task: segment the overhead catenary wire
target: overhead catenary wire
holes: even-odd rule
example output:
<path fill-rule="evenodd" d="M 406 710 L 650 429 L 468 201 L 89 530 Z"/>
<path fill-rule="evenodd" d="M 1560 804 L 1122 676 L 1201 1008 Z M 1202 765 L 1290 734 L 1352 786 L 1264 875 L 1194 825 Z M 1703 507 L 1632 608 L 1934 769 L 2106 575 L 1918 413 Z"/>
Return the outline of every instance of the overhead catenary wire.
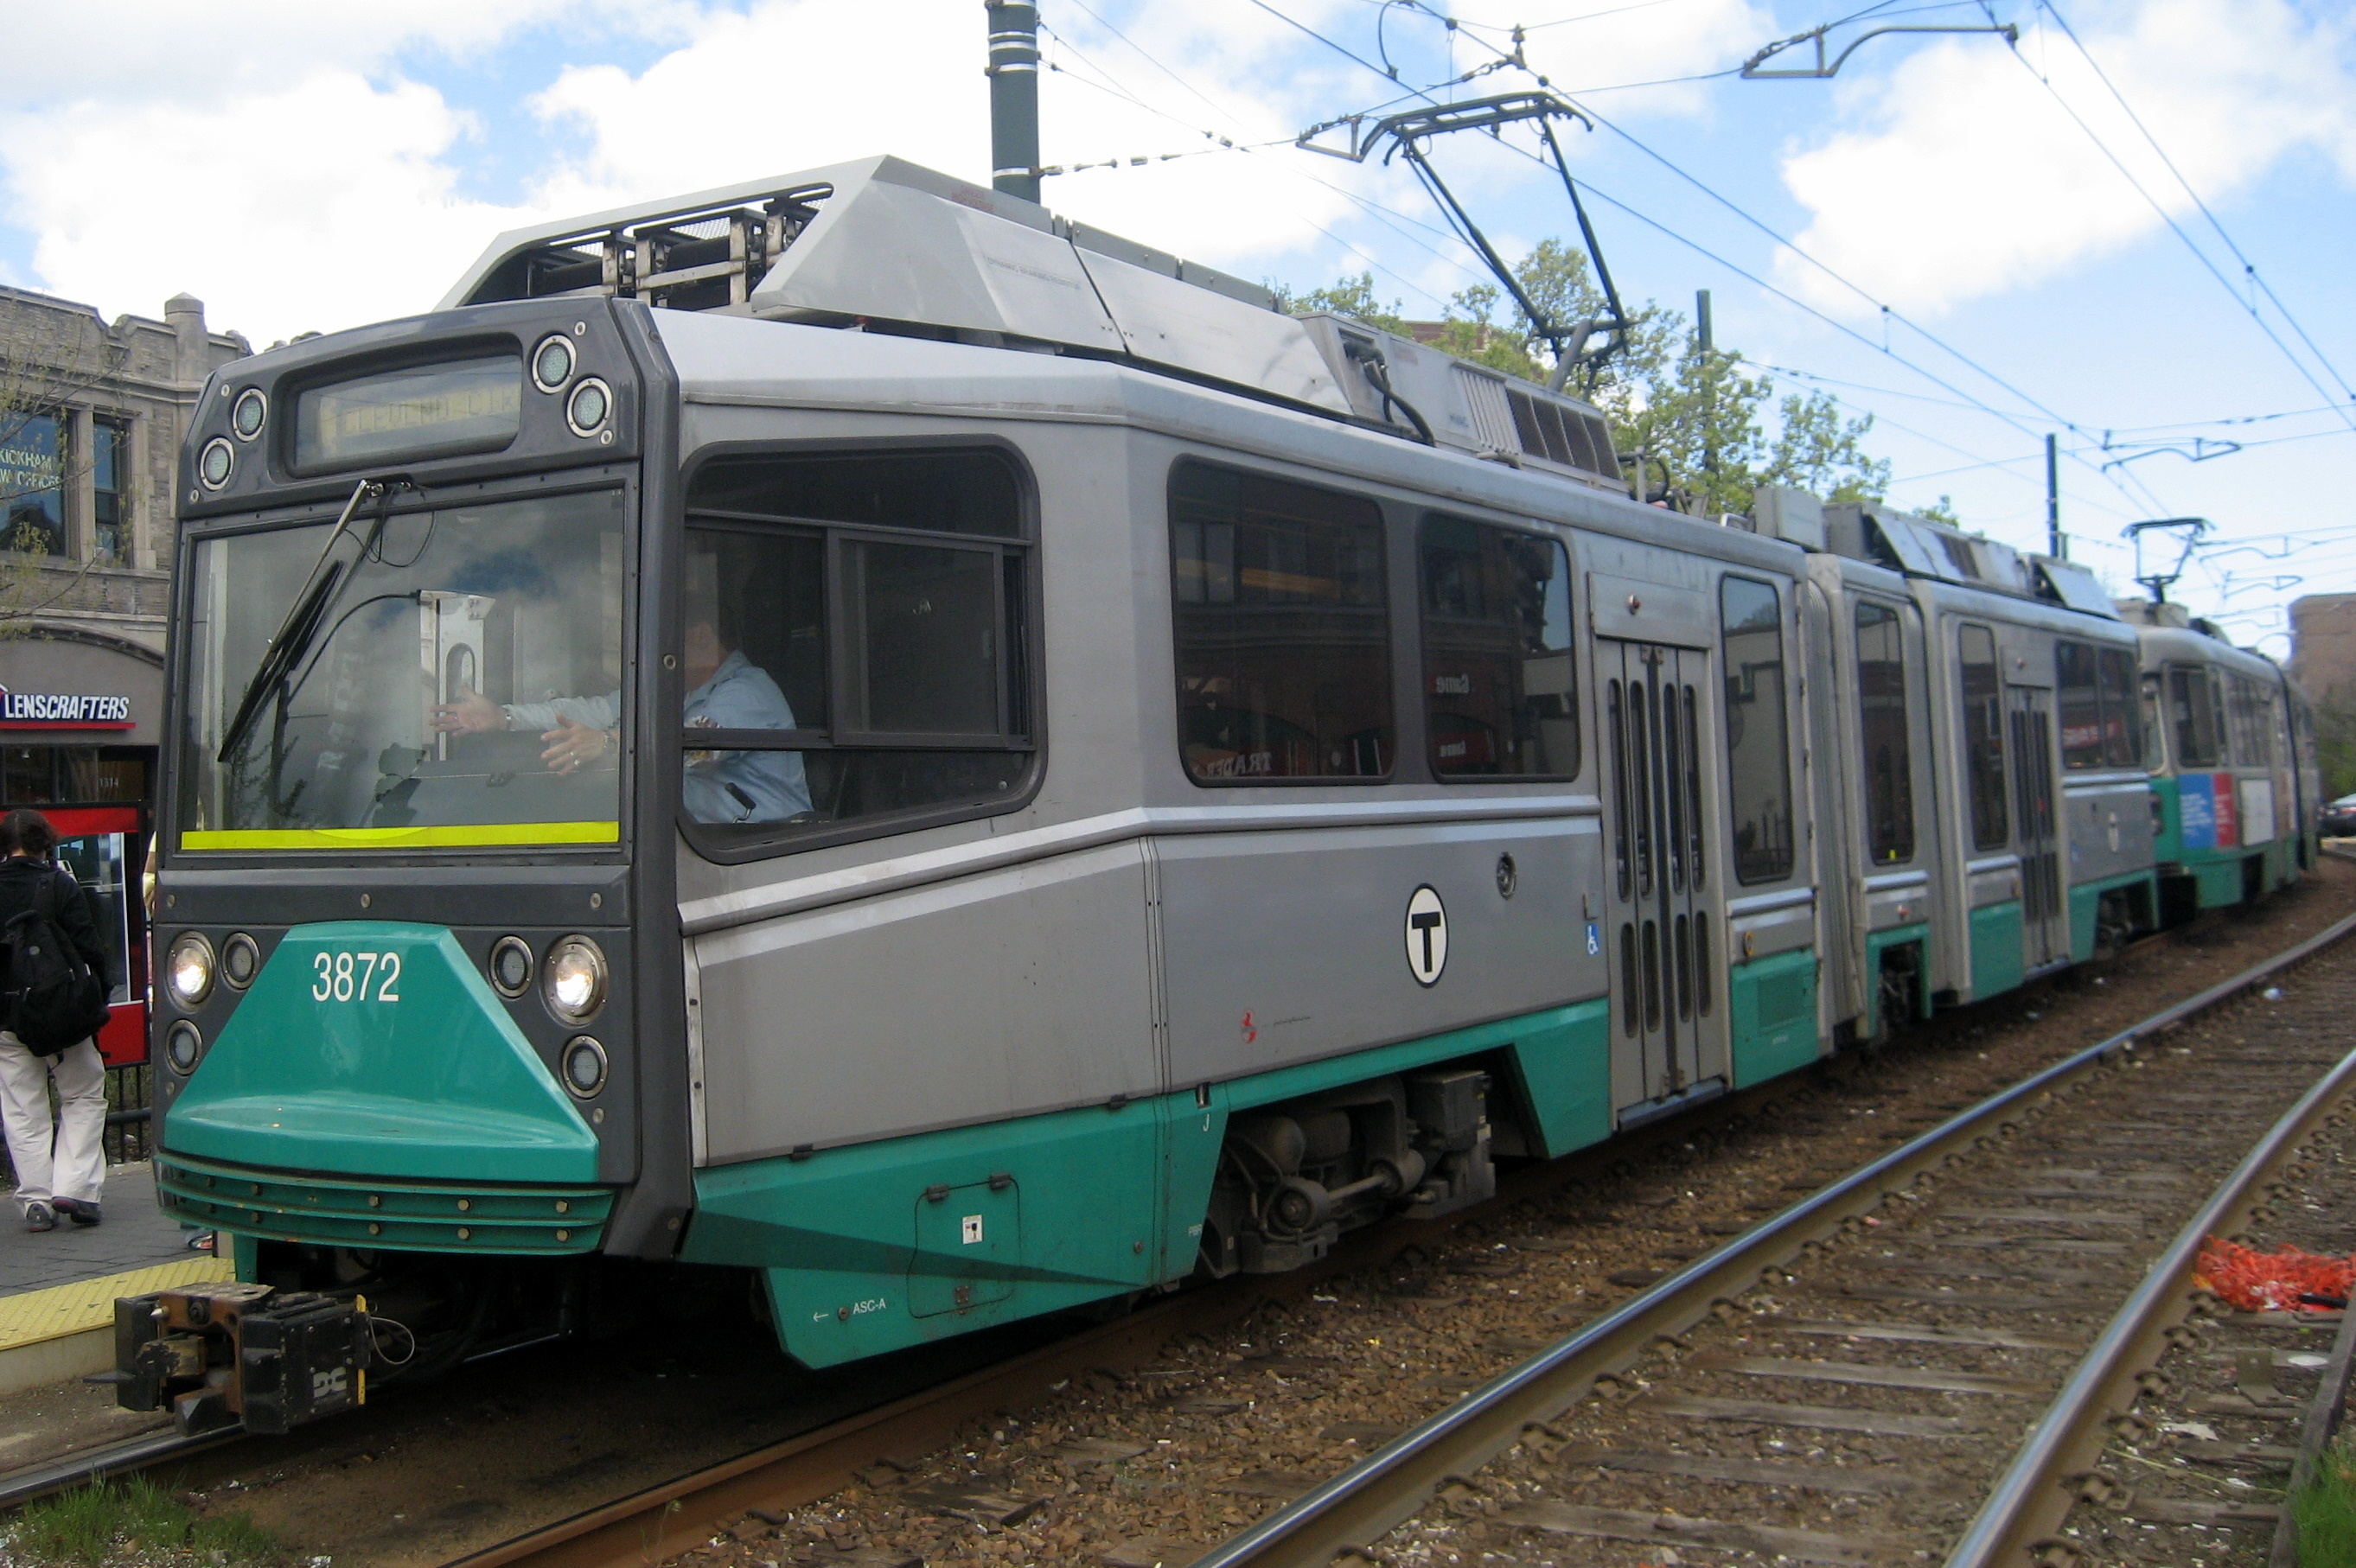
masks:
<path fill-rule="evenodd" d="M 2213 230 L 2244 269 L 2244 275 L 2265 295 L 2338 385 L 2349 403 L 2356 403 L 2356 389 L 2351 389 L 2348 381 L 2262 275 L 2101 65 L 2052 0 L 2039 0 L 2039 6 L 2052 18 Z M 2255 318 L 2259 313 L 2237 294 L 2233 295 Z"/>
<path fill-rule="evenodd" d="M 2042 86 L 2071 120 L 2219 284 L 2252 319 L 2297 372 L 2319 394 L 2329 400 L 2333 395 L 2310 367 L 2293 351 L 2252 302 L 2243 298 L 2219 266 L 2058 89 L 2046 72 L 2015 51 L 2015 59 Z M 2039 8 L 2052 16 L 2166 165 L 2244 265 L 2246 275 L 2264 288 L 2262 280 L 2173 164 L 2050 0 L 2040 0 Z M 2339 374 L 2267 286 L 2266 293 L 2335 379 Z M 2335 409 L 2352 432 L 2356 432 L 2356 406 Z M 2356 405 L 2356 393 L 2349 393 L 2351 405 Z"/>
<path fill-rule="evenodd" d="M 1819 269 L 1878 309 L 2015 397 L 2051 421 L 2083 436 L 2090 427 L 2063 416 L 1906 318 L 1686 170 L 1589 108 L 1595 120 L 1793 253 Z M 2024 434 L 2042 437 L 2020 420 L 1871 338 L 1608 193 L 1586 179 L 1585 187 L 1614 208 L 1766 292 L 1981 409 Z M 2171 510 L 2143 476 L 2103 468 L 2074 458 L 2133 505 L 2159 515 Z M 1248 2 L 1376 75 L 1393 80 L 1388 71 L 1264 0 Z M 1848 21 L 1884 8 L 1877 6 L 1854 14 Z M 1542 164 L 1535 154 L 1515 147 L 1514 151 Z"/>
<path fill-rule="evenodd" d="M 2024 434 L 2037 434 L 2006 411 L 1944 379 L 1920 364 L 1883 346 L 1875 344 L 1870 338 L 1842 323 L 1832 318 L 1796 297 L 1741 268 L 1656 220 L 1603 192 L 1596 190 L 1595 194 L 1621 211 L 1653 228 L 1757 286 L 1831 326 L 1847 336 L 1884 355 L 1891 360 L 1954 395 L 1959 401 L 1950 402 L 1946 400 L 1929 397 L 1925 394 L 1899 392 L 1894 389 L 1868 388 L 1857 383 L 1835 383 L 1858 386 L 1862 389 L 1886 393 L 1890 395 L 1916 398 L 1925 401 L 1984 413 L 2001 420 Z M 1300 177 L 1309 178 L 1314 183 L 1343 197 L 1366 210 L 1371 216 L 1436 259 L 1471 273 L 1472 270 L 1452 257 L 1449 257 L 1401 229 L 1398 225 L 1403 222 L 1431 234 L 1436 238 L 1459 239 L 1408 215 L 1369 200 L 1357 193 L 1326 180 L 1319 179 L 1287 160 L 1279 160 L 1278 165 Z M 1088 81 L 1086 77 L 1074 76 L 1072 80 L 1083 81 L 1120 98 L 1135 106 L 1163 119 L 1206 135 L 1214 134 L 1148 102 L 1137 93 L 1123 86 L 1109 72 L 1059 36 L 1058 41 L 1091 69 L 1105 77 L 1106 83 Z M 1082 4 L 1079 8 L 1102 24 L 1134 52 L 1143 57 L 1156 70 L 1195 99 L 1224 117 L 1229 117 L 1231 112 L 1165 64 L 1126 35 L 1112 26 L 1094 10 Z M 1610 128 L 1644 152 L 1702 190 L 1708 195 L 1762 230 L 1772 239 L 1820 267 L 1822 263 L 1816 262 L 1772 229 L 1649 147 L 1644 146 L 1614 124 Z M 2012 386 L 1928 332 L 1913 326 L 1913 323 L 1906 322 L 1907 325 L 1916 330 L 1921 336 L 2022 400 L 2026 403 L 2050 418 L 2066 425 L 2078 434 L 2086 434 L 2084 428 L 2064 419 L 2029 395 Z M 1412 280 L 1401 276 L 1362 248 L 1314 221 L 1304 219 L 1305 223 L 1351 254 L 1364 261 L 1372 270 L 1379 272 L 1400 286 L 1434 302 L 1439 303 L 1436 295 Z M 1837 400 L 1844 406 L 1861 412 L 1869 412 L 1890 427 L 1961 455 L 1974 457 L 1976 466 L 1984 466 L 2002 470 L 2006 460 L 1992 461 L 1981 458 L 1976 453 L 1907 425 L 1879 411 L 1862 410 L 1844 400 Z M 2072 448 L 2070 452 L 2072 461 L 2093 469 L 2101 477 L 2106 480 L 2129 504 L 2147 512 L 2167 509 L 2148 485 L 2138 483 L 2136 487 L 2145 492 L 2141 497 L 2135 496 L 2116 474 L 2104 471 L 2084 461 L 2082 449 Z M 1263 0 L 1253 0 L 1254 4 L 1276 18 L 1284 22 L 1366 69 L 1380 71 L 1380 68 L 1330 38 L 1281 12 Z M 1817 376 L 1813 373 L 1792 370 L 1788 368 L 1761 366 L 1771 372 L 1794 376 L 1820 382 L 1835 381 L 1836 379 Z M 1235 150 L 1256 154 L 1290 139 L 1270 139 L 1270 141 L 1235 145 Z M 2124 518 L 2131 515 L 2081 496 L 2081 503 L 2102 512 Z M 1833 272 L 1829 267 L 1823 267 L 1825 271 L 1864 298 L 1872 299 L 1869 294 Z M 2097 548 L 2117 548 L 2100 539 L 2094 539 L 2086 541 Z M 1430 90 L 1417 90 L 1407 96 L 1420 96 L 1431 101 Z M 2129 474 L 2127 477 L 2139 480 L 2139 476 Z M 1920 7 L 1926 10 L 1936 7 Z M 1595 189 L 1590 182 L 1590 190 Z M 1964 470 L 1942 471 L 1959 472 Z"/>

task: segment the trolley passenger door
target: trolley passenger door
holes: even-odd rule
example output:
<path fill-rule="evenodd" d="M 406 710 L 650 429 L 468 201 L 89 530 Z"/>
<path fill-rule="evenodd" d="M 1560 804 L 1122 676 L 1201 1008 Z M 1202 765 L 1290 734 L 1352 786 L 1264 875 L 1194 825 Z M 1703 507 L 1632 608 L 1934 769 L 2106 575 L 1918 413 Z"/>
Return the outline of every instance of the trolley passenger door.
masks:
<path fill-rule="evenodd" d="M 1599 639 L 1596 650 L 1603 699 L 1610 809 L 1609 941 L 1614 1008 L 1614 1097 L 1622 1112 L 1681 1095 L 1701 1077 L 1703 1020 L 1712 1009 L 1713 958 L 1707 920 L 1706 830 L 1697 743 L 1708 731 L 1707 656 L 1702 652 L 1651 644 Z"/>
<path fill-rule="evenodd" d="M 2064 960 L 2070 952 L 2058 840 L 2051 694 L 2040 688 L 2010 687 L 2008 720 L 2016 793 L 2019 803 L 2025 967 L 2030 971 Z"/>

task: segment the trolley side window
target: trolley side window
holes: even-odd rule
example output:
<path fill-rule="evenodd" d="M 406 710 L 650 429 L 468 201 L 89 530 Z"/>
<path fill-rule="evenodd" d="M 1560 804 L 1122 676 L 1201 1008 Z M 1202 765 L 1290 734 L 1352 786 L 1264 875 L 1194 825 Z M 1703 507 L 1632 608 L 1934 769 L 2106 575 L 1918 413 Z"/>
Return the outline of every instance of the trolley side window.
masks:
<path fill-rule="evenodd" d="M 2063 764 L 2068 770 L 2099 770 L 2104 764 L 2104 734 L 2101 696 L 2097 679 L 2096 649 L 2089 644 L 2063 639 L 2056 643 L 2056 694 Z"/>
<path fill-rule="evenodd" d="M 2270 767 L 2274 760 L 2273 734 L 2277 723 L 2271 694 L 2261 683 L 2238 674 L 2228 677 L 2231 683 L 2231 721 L 2233 763 L 2238 766 Z"/>
<path fill-rule="evenodd" d="M 723 848 L 795 840 L 871 819 L 971 815 L 1023 789 L 1035 747 L 1029 720 L 1023 511 L 1018 480 L 996 453 L 932 453 L 730 457 L 706 465 L 691 486 L 684 555 L 679 648 L 685 695 L 681 813 L 707 842 Z"/>
<path fill-rule="evenodd" d="M 2164 744 L 2166 728 L 2162 717 L 2162 676 L 2157 672 L 2145 672 L 2141 675 L 2142 759 L 2146 772 L 2156 773 L 2164 771 L 2167 765 Z"/>
<path fill-rule="evenodd" d="M 1174 465 L 1171 480 L 1170 512 L 1181 754 L 1190 778 L 1205 785 L 1310 779 L 1376 781 L 1389 775 L 1396 752 L 1382 511 L 1372 499 L 1188 460 Z"/>
<path fill-rule="evenodd" d="M 1567 549 L 1558 540 L 1432 513 L 1422 521 L 1419 542 L 1425 697 L 1432 769 L 1440 778 L 1571 777 L 1579 772 L 1578 702 L 1571 651 L 1570 571 Z"/>
<path fill-rule="evenodd" d="M 1875 864 L 1890 865 L 1911 860 L 1915 849 L 1906 674 L 1902 641 L 1903 620 L 1894 608 L 1869 602 L 1859 602 L 1856 616 L 1858 686 L 1866 796 L 1869 854 Z"/>
<path fill-rule="evenodd" d="M 1788 879 L 1794 862 L 1783 625 L 1778 591 L 1765 582 L 1729 575 L 1721 583 L 1721 617 L 1727 699 L 1728 775 L 1734 864 L 1738 880 L 1745 884 Z"/>
<path fill-rule="evenodd" d="M 2137 673 L 2133 651 L 2123 648 L 2104 648 L 2098 651 L 2097 664 L 2103 711 L 2104 766 L 2117 770 L 2139 766 L 2143 753 L 2142 716 L 2137 691 Z"/>
<path fill-rule="evenodd" d="M 2056 681 L 2064 767 L 2074 772 L 2138 766 L 2142 750 L 2135 670 L 2130 654 L 2122 648 L 2102 648 L 2084 643 L 2062 639 L 2056 644 Z"/>
<path fill-rule="evenodd" d="M 2222 760 L 2222 730 L 2218 696 L 2211 672 L 2206 667 L 2169 666 L 2167 671 L 2169 716 L 2172 727 L 2174 760 L 2179 769 L 2214 768 Z"/>
<path fill-rule="evenodd" d="M 1985 852 L 2003 849 L 2009 840 L 2001 679 L 1992 630 L 1982 625 L 1964 624 L 1958 630 L 1964 740 L 1975 850 Z"/>

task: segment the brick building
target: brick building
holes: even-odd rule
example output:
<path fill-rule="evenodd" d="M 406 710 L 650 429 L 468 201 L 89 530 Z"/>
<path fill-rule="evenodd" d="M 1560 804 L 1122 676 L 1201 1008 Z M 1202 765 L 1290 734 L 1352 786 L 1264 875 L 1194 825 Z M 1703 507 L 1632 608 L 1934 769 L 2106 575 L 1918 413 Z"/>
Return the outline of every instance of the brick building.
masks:
<path fill-rule="evenodd" d="M 162 321 L 126 315 L 108 324 L 90 305 L 0 286 L 0 806 L 39 805 L 66 835 L 65 859 L 101 901 L 118 952 L 115 1019 L 101 1038 L 110 1061 L 145 1060 L 137 881 L 150 829 L 162 716 L 164 649 L 173 556 L 176 463 L 182 435 L 210 373 L 252 351 L 242 336 L 209 330 L 200 301 L 183 294 L 166 303 Z"/>
<path fill-rule="evenodd" d="M 2312 702 L 2321 706 L 2337 694 L 2342 704 L 2356 703 L 2356 593 L 2304 595 L 2291 603 L 2292 647 L 2288 671 Z"/>

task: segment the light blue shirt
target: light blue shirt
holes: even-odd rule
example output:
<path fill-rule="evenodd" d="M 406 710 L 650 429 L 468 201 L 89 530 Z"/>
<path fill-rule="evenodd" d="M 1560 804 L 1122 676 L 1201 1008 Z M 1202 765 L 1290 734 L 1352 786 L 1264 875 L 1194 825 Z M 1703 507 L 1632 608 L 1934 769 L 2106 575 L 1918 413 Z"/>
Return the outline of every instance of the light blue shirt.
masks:
<path fill-rule="evenodd" d="M 798 752 L 689 751 L 682 783 L 682 800 L 691 817 L 702 823 L 779 822 L 811 809 L 803 760 Z M 772 677 L 738 651 L 732 651 L 705 683 L 687 694 L 683 717 L 687 729 L 792 729 L 798 726 L 789 705 Z M 548 702 L 509 704 L 504 709 L 512 729 L 544 732 L 557 728 L 560 717 L 593 729 L 612 730 L 618 726 L 619 690 L 604 696 L 560 698 Z"/>

